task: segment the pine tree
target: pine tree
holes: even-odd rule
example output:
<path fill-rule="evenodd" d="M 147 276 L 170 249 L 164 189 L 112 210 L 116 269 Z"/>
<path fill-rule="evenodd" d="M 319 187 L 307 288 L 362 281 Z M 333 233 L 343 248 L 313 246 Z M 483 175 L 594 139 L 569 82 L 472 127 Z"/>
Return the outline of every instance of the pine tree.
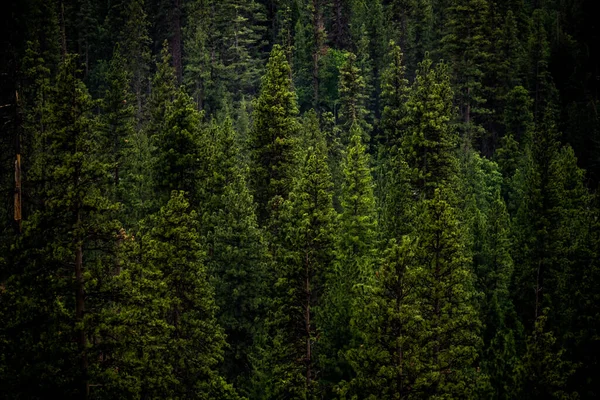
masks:
<path fill-rule="evenodd" d="M 145 11 L 145 0 L 136 0 L 127 2 L 127 19 L 123 27 L 120 40 L 120 45 L 121 53 L 124 57 L 125 68 L 129 75 L 131 90 L 135 97 L 136 104 L 135 113 L 138 130 L 143 116 L 147 92 L 147 84 L 149 76 L 150 52 L 150 47 L 151 41 L 148 32 L 149 26 L 147 15 Z"/>
<path fill-rule="evenodd" d="M 267 214 L 266 205 L 276 195 L 286 198 L 290 187 L 290 179 L 294 145 L 298 128 L 296 118 L 298 112 L 294 93 L 291 86 L 290 67 L 280 46 L 274 46 L 267 67 L 266 75 L 263 77 L 260 94 L 254 103 L 253 126 L 252 132 L 251 149 L 252 166 L 254 171 L 252 183 L 258 208 L 259 221 L 264 221 Z"/>
<path fill-rule="evenodd" d="M 381 265 L 373 275 L 359 286 L 353 307 L 351 326 L 358 339 L 344 355 L 352 367 L 355 375 L 351 380 L 343 382 L 337 387 L 340 398 L 345 399 L 361 398 L 370 399 L 399 399 L 408 397 L 414 380 L 415 369 L 409 358 L 415 343 L 412 334 L 415 324 L 410 320 L 414 312 L 410 299 L 413 294 L 414 278 L 411 267 L 414 263 L 416 242 L 405 235 L 400 243 L 392 240 L 386 252 Z"/>
<path fill-rule="evenodd" d="M 543 313 L 536 319 L 534 331 L 527 339 L 527 349 L 519 373 L 521 396 L 526 396 L 533 399 L 573 399 L 578 398 L 577 393 L 569 393 L 565 391 L 567 380 L 574 371 L 573 365 L 564 359 L 564 350 L 556 348 L 556 339 L 552 333 L 546 330 L 547 315 Z"/>
<path fill-rule="evenodd" d="M 229 381 L 237 383 L 236 387 L 245 389 L 249 386 L 255 337 L 263 332 L 260 320 L 264 319 L 265 313 L 264 306 L 266 290 L 266 267 L 268 260 L 266 243 L 258 226 L 255 212 L 256 208 L 246 182 L 247 170 L 239 164 L 238 152 L 230 120 L 214 128 L 214 155 L 216 159 L 211 165 L 214 172 L 208 183 L 207 195 L 203 207 L 204 211 L 202 228 L 208 245 L 207 268 L 214 281 L 216 306 L 218 306 L 217 319 L 227 335 L 228 347 L 225 352 L 224 370 Z"/>
<path fill-rule="evenodd" d="M 427 58 L 419 65 L 416 79 L 412 86 L 407 103 L 407 116 L 408 131 L 403 141 L 402 148 L 410 168 L 414 171 L 412 181 L 418 191 L 427 197 L 431 197 L 435 187 L 439 187 L 442 183 L 450 181 L 456 168 L 453 149 L 456 145 L 456 138 L 452 124 L 453 114 L 452 98 L 453 96 L 446 65 L 441 63 L 433 69 L 431 60 Z"/>
<path fill-rule="evenodd" d="M 485 133 L 480 126 L 482 116 L 489 112 L 485 107 L 486 102 L 482 79 L 487 71 L 487 61 L 490 56 L 487 52 L 488 44 L 487 34 L 488 0 L 461 0 L 450 2 L 446 14 L 447 19 L 444 25 L 447 31 L 442 40 L 443 52 L 450 66 L 454 80 L 455 95 L 463 125 L 464 136 L 471 141 L 475 140 Z"/>
<path fill-rule="evenodd" d="M 197 110 L 203 110 L 207 109 L 212 110 L 217 106 L 214 96 L 216 91 L 214 77 L 214 68 L 211 64 L 211 50 L 216 47 L 211 38 L 210 32 L 215 30 L 215 20 L 212 15 L 209 2 L 207 1 L 196 1 L 188 4 L 188 18 L 195 23 L 187 24 L 184 30 L 184 38 L 185 62 L 183 78 L 188 91 L 194 99 L 197 105 Z"/>
<path fill-rule="evenodd" d="M 99 340 L 100 367 L 97 371 L 98 380 L 92 392 L 95 398 L 118 398 L 168 397 L 173 394 L 172 388 L 179 384 L 171 366 L 165 358 L 165 351 L 169 345 L 172 326 L 165 319 L 170 306 L 168 294 L 160 264 L 151 261 L 152 249 L 146 248 L 138 237 L 121 229 L 118 235 L 116 253 L 117 261 L 115 274 L 107 280 L 105 289 L 100 293 L 113 299 L 110 305 L 101 311 L 99 316 L 102 323 L 95 329 Z M 149 229 L 142 225 L 141 231 Z"/>
<path fill-rule="evenodd" d="M 146 253 L 145 262 L 160 270 L 163 276 L 165 299 L 169 307 L 164 317 L 169 326 L 170 336 L 164 351 L 164 360 L 170 367 L 175 380 L 174 385 L 170 389 L 173 397 L 196 398 L 216 398 L 233 399 L 237 398 L 234 389 L 218 374 L 218 364 L 222 362 L 225 343 L 225 336 L 215 317 L 216 309 L 214 294 L 204 262 L 204 256 L 196 227 L 198 218 L 195 211 L 191 210 L 183 192 L 174 191 L 169 202 L 148 223 L 149 229 L 142 238 L 142 250 Z"/>
<path fill-rule="evenodd" d="M 516 369 L 518 365 L 517 342 L 522 339 L 521 327 L 516 317 L 513 303 L 509 293 L 509 287 L 513 273 L 513 261 L 511 256 L 510 223 L 508 212 L 501 194 L 502 178 L 495 163 L 472 152 L 465 154 L 462 164 L 463 186 L 460 196 L 463 201 L 463 220 L 469 231 L 469 252 L 473 254 L 473 270 L 476 278 L 475 287 L 482 296 L 478 301 L 480 317 L 484 325 L 482 332 L 483 345 L 481 349 L 481 370 L 490 377 L 490 387 L 483 386 L 478 388 L 480 397 L 485 395 L 481 392 L 490 391 L 496 398 L 514 398 L 517 394 Z"/>
<path fill-rule="evenodd" d="M 340 122 L 345 132 L 345 137 L 344 142 L 348 143 L 350 139 L 350 130 L 353 124 L 358 124 L 363 131 L 364 139 L 362 140 L 369 141 L 371 126 L 367 123 L 366 118 L 368 111 L 366 107 L 365 81 L 357 65 L 357 57 L 352 53 L 348 53 L 339 71 L 340 75 L 339 86 L 340 105 L 339 118 Z"/>
<path fill-rule="evenodd" d="M 165 41 L 162 48 L 160 61 L 156 64 L 156 72 L 151 83 L 151 92 L 148 103 L 149 122 L 147 127 L 148 137 L 152 139 L 155 136 L 160 134 L 164 128 L 163 126 L 168 105 L 173 101 L 177 90 L 176 86 L 175 73 L 174 69 L 171 65 L 171 56 L 169 52 L 167 42 Z"/>
<path fill-rule="evenodd" d="M 517 313 L 530 336 L 536 336 L 537 324 L 544 317 L 543 330 L 558 342 L 555 346 L 543 346 L 539 348 L 549 353 L 543 357 L 565 357 L 565 362 L 569 362 L 572 343 L 570 339 L 574 333 L 573 320 L 579 298 L 568 291 L 568 287 L 583 287 L 581 271 L 593 264 L 589 260 L 590 253 L 583 251 L 586 246 L 589 229 L 590 196 L 583 183 L 583 171 L 577 167 L 577 161 L 570 146 L 561 147 L 552 114 L 553 107 L 549 107 L 542 122 L 538 124 L 533 132 L 531 143 L 526 149 L 523 165 L 515 176 L 514 183 L 520 196 L 519 206 L 514 222 L 513 233 L 515 240 L 514 259 L 519 268 L 515 271 L 514 298 Z M 542 396 L 536 392 L 544 383 L 542 374 L 529 379 L 527 395 Z M 557 381 L 554 390 L 568 391 L 564 381 Z M 538 359 L 542 356 L 532 356 Z"/>
<path fill-rule="evenodd" d="M 402 136 L 404 133 L 404 127 L 403 123 L 406 116 L 406 104 L 408 92 L 408 81 L 405 77 L 405 69 L 403 58 L 403 54 L 401 48 L 392 40 L 389 44 L 389 50 L 387 56 L 388 63 L 386 67 L 382 72 L 381 81 L 381 95 L 383 110 L 381 120 L 381 126 L 383 133 L 382 143 L 388 148 L 394 145 L 400 145 Z"/>
<path fill-rule="evenodd" d="M 123 167 L 127 144 L 133 135 L 134 109 L 131 103 L 131 96 L 129 90 L 129 75 L 124 67 L 125 61 L 118 46 L 109 65 L 109 69 L 106 76 L 107 86 L 102 103 L 102 125 L 104 140 L 103 145 L 106 149 L 110 149 L 108 162 L 113 165 L 114 200 L 122 202 L 124 197 L 123 186 L 121 178 L 124 172 Z"/>
<path fill-rule="evenodd" d="M 276 332 L 271 340 L 268 357 L 271 363 L 270 377 L 267 392 L 268 397 L 317 398 L 319 389 L 320 377 L 318 366 L 322 352 L 321 348 L 323 315 L 322 310 L 322 299 L 328 287 L 334 260 L 335 214 L 332 206 L 331 179 L 327 163 L 327 149 L 321 132 L 315 131 L 312 142 L 312 151 L 308 151 L 289 198 L 281 208 L 281 254 L 276 260 L 276 279 L 272 315 L 267 323 Z"/>
<path fill-rule="evenodd" d="M 6 388 L 6 393 L 21 393 L 29 398 L 50 396 L 87 398 L 91 384 L 98 378 L 97 372 L 100 351 L 94 329 L 100 324 L 99 313 L 107 304 L 106 297 L 92 295 L 103 290 L 105 281 L 112 271 L 114 260 L 110 257 L 117 225 L 112 221 L 114 207 L 106 196 L 109 186 L 109 165 L 103 162 L 102 149 L 99 145 L 97 125 L 91 114 L 93 104 L 84 85 L 77 77 L 76 58 L 67 54 L 58 69 L 55 84 L 49 89 L 48 112 L 43 118 L 44 129 L 39 134 L 38 144 L 46 150 L 37 152 L 30 168 L 29 182 L 33 192 L 40 200 L 24 223 L 23 234 L 16 243 L 11 258 L 19 273 L 11 276 L 4 285 L 2 302 L 6 301 L 8 314 L 4 331 L 9 333 L 10 340 L 3 352 L 9 375 L 2 379 L 14 386 Z"/>
<path fill-rule="evenodd" d="M 415 380 L 411 390 L 431 398 L 471 396 L 475 388 L 484 377 L 476 370 L 476 362 L 481 342 L 479 331 L 481 326 L 476 307 L 474 280 L 471 268 L 471 262 L 465 249 L 465 239 L 454 210 L 443 196 L 442 190 L 436 188 L 433 198 L 424 202 L 424 216 L 422 224 L 418 229 L 419 237 L 416 253 L 415 281 L 414 316 L 416 342 L 411 355 L 415 368 Z"/>
<path fill-rule="evenodd" d="M 413 233 L 404 237 L 400 243 L 391 242 L 383 265 L 370 285 L 366 285 L 363 299 L 358 300 L 357 314 L 353 322 L 359 331 L 362 342 L 347 354 L 356 372 L 356 378 L 341 387 L 341 393 L 350 398 L 448 398 L 473 396 L 479 381 L 486 379 L 477 370 L 476 362 L 481 341 L 479 335 L 480 323 L 476 307 L 474 283 L 469 259 L 465 254 L 465 241 L 453 209 L 443 197 L 440 190 L 436 188 L 433 199 L 421 202 L 419 224 Z"/>
<path fill-rule="evenodd" d="M 341 205 L 342 209 L 338 222 L 337 261 L 331 278 L 332 284 L 326 297 L 324 329 L 324 339 L 331 370 L 328 374 L 330 379 L 340 380 L 336 375 L 341 375 L 346 378 L 350 375 L 350 371 L 338 354 L 343 354 L 354 340 L 350 326 L 356 287 L 371 279 L 375 269 L 376 255 L 377 225 L 370 162 L 365 146 L 362 142 L 362 133 L 358 125 L 353 125 L 352 135 L 344 164 L 344 179 L 342 185 Z"/>
<path fill-rule="evenodd" d="M 221 57 L 222 69 L 219 73 L 220 77 L 226 83 L 228 91 L 236 96 L 237 101 L 239 94 L 254 94 L 262 72 L 264 60 L 261 50 L 265 44 L 263 40 L 266 29 L 266 19 L 264 6 L 258 1 L 225 0 L 215 3 L 215 28 L 219 34 L 218 49 Z"/>
<path fill-rule="evenodd" d="M 184 89 L 180 88 L 175 95 L 172 103 L 167 105 L 160 133 L 152 138 L 156 148 L 155 168 L 156 186 L 163 199 L 172 190 L 184 190 L 188 195 L 192 204 L 197 207 L 199 203 L 199 197 L 197 181 L 199 177 L 200 164 L 199 149 L 200 114 L 198 113 L 190 96 L 185 93 Z"/>

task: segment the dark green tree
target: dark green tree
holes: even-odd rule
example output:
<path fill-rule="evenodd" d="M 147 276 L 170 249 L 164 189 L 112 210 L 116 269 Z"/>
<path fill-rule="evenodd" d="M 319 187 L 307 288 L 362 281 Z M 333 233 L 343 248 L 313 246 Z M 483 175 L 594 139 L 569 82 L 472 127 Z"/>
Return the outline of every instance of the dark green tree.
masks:
<path fill-rule="evenodd" d="M 115 208 L 106 195 L 110 186 L 110 166 L 104 160 L 97 123 L 92 114 L 93 103 L 83 83 L 77 77 L 80 73 L 74 56 L 66 55 L 58 70 L 55 84 L 48 89 L 47 113 L 42 118 L 43 129 L 37 132 L 35 157 L 28 168 L 29 193 L 39 198 L 24 223 L 23 233 L 14 245 L 11 260 L 17 273 L 10 275 L 3 285 L 4 316 L 8 319 L 3 324 L 3 358 L 7 373 L 2 380 L 6 385 L 2 392 L 32 397 L 56 396 L 70 398 L 86 398 L 90 392 L 90 386 L 99 378 L 97 371 L 102 368 L 96 330 L 101 322 L 98 317 L 102 309 L 107 306 L 107 297 L 93 295 L 103 290 L 105 282 L 114 271 L 114 259 L 110 255 L 113 248 L 118 225 L 112 220 Z"/>
<path fill-rule="evenodd" d="M 280 253 L 275 266 L 276 280 L 273 298 L 273 311 L 266 324 L 274 329 L 268 353 L 270 369 L 266 392 L 268 398 L 317 398 L 320 388 L 319 360 L 322 354 L 323 299 L 326 295 L 335 257 L 335 214 L 332 204 L 332 184 L 327 162 L 327 148 L 321 132 L 316 130 L 313 137 L 312 147 L 306 154 L 288 200 L 283 203 L 280 213 L 282 222 Z"/>
<path fill-rule="evenodd" d="M 262 78 L 261 91 L 254 104 L 252 137 L 250 141 L 250 148 L 253 172 L 252 177 L 252 183 L 258 208 L 259 220 L 265 221 L 267 213 L 266 204 L 276 195 L 286 198 L 291 186 L 290 178 L 294 154 L 293 154 L 298 128 L 296 119 L 298 112 L 290 75 L 290 67 L 280 46 L 274 46 L 267 67 L 266 75 Z"/>
<path fill-rule="evenodd" d="M 225 336 L 217 321 L 214 293 L 204 261 L 205 256 L 201 248 L 200 238 L 196 228 L 198 218 L 195 211 L 191 210 L 183 192 L 174 191 L 169 202 L 148 223 L 149 230 L 142 238 L 142 250 L 147 253 L 145 261 L 158 267 L 162 273 L 168 307 L 164 317 L 170 328 L 170 337 L 164 351 L 164 362 L 168 363 L 176 380 L 171 388 L 173 397 L 194 398 L 238 398 L 234 390 L 218 372 L 219 363 L 223 361 L 223 352 L 225 345 Z"/>
<path fill-rule="evenodd" d="M 455 131 L 451 122 L 454 116 L 454 110 L 452 102 L 453 94 L 446 64 L 440 64 L 433 68 L 431 60 L 427 58 L 419 66 L 416 78 L 412 86 L 407 103 L 407 133 L 403 139 L 402 149 L 409 166 L 413 171 L 412 181 L 418 191 L 428 197 L 432 196 L 435 188 L 452 179 L 456 169 L 456 163 L 453 151 L 457 141 Z"/>
<path fill-rule="evenodd" d="M 473 141 L 485 134 L 480 125 L 483 117 L 489 110 L 485 108 L 486 99 L 482 81 L 488 69 L 488 24 L 488 0 L 459 0 L 450 2 L 445 13 L 446 20 L 444 24 L 446 31 L 441 41 L 443 48 L 443 53 L 451 69 L 457 106 L 463 123 L 462 130 L 467 140 Z"/>
<path fill-rule="evenodd" d="M 240 390 L 248 388 L 252 368 L 255 336 L 262 334 L 262 325 L 259 321 L 265 318 L 265 289 L 268 258 L 267 248 L 255 214 L 256 207 L 246 183 L 248 172 L 240 162 L 234 134 L 229 120 L 221 125 L 212 127 L 214 144 L 213 151 L 215 160 L 211 165 L 213 172 L 207 184 L 206 200 L 202 206 L 204 210 L 202 229 L 206 238 L 208 253 L 206 260 L 207 268 L 213 279 L 215 290 L 215 300 L 218 307 L 217 318 L 227 337 L 228 347 L 225 351 L 225 362 L 223 367 L 228 380 L 235 383 Z"/>
<path fill-rule="evenodd" d="M 387 57 L 387 66 L 382 70 L 381 83 L 381 103 L 383 107 L 381 122 L 381 128 L 383 137 L 380 140 L 383 145 L 388 148 L 394 145 L 400 146 L 402 137 L 405 132 L 404 125 L 406 115 L 406 103 L 408 95 L 409 84 L 405 76 L 405 69 L 402 50 L 394 41 L 390 41 Z"/>
<path fill-rule="evenodd" d="M 370 279 L 375 271 L 377 243 L 377 230 L 376 207 L 369 158 L 362 140 L 362 133 L 358 125 L 354 125 L 343 168 L 344 178 L 342 184 L 342 194 L 340 199 L 342 210 L 338 223 L 337 258 L 335 267 L 331 274 L 331 284 L 325 299 L 324 312 L 326 316 L 324 320 L 324 338 L 330 371 L 326 371 L 327 379 L 337 381 L 341 378 L 347 379 L 352 375 L 343 356 L 355 338 L 349 324 L 353 314 L 353 305 L 357 287 Z"/>
<path fill-rule="evenodd" d="M 339 116 L 340 125 L 344 128 L 345 136 L 344 142 L 348 143 L 351 135 L 350 131 L 353 124 L 358 124 L 363 131 L 364 141 L 369 142 L 371 126 L 367 123 L 366 118 L 368 111 L 366 107 L 365 81 L 357 64 L 357 57 L 352 53 L 348 53 L 343 64 L 340 67 L 339 71 L 340 75 L 339 84 L 339 95 L 340 99 Z"/>

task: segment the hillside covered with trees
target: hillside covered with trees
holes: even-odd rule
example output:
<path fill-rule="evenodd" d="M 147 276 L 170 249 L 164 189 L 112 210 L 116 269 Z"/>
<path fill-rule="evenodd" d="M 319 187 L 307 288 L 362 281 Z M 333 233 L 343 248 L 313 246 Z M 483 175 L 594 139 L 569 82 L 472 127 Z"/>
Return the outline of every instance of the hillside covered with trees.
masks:
<path fill-rule="evenodd" d="M 219 400 L 316 399 L 593 399 L 600 398 L 600 41 L 595 0 L 19 0 L 0 7 L 0 399 L 215 399 Z"/>

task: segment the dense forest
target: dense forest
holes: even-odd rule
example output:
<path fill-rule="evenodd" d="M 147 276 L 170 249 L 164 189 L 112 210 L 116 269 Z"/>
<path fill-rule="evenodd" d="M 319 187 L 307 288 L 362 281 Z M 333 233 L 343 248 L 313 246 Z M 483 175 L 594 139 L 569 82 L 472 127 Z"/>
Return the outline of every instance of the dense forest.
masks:
<path fill-rule="evenodd" d="M 0 399 L 593 399 L 600 397 L 600 32 L 595 0 L 21 0 L 2 4 L 0 74 Z"/>

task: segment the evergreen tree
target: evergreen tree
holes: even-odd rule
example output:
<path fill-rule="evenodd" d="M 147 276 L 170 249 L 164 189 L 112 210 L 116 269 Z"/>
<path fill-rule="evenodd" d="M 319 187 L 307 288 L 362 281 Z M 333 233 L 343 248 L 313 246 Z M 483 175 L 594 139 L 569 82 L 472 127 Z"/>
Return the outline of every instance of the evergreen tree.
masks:
<path fill-rule="evenodd" d="M 273 301 L 273 312 L 267 323 L 275 332 L 271 340 L 268 357 L 271 369 L 266 397 L 317 398 L 319 393 L 320 375 L 318 369 L 322 351 L 321 347 L 323 322 L 322 301 L 330 284 L 328 279 L 331 275 L 335 254 L 335 227 L 335 213 L 332 206 L 331 179 L 327 163 L 327 147 L 320 131 L 315 131 L 312 142 L 312 148 L 308 151 L 289 198 L 283 205 L 279 216 L 282 222 L 281 237 L 281 254 L 276 260 L 276 280 Z"/>
<path fill-rule="evenodd" d="M 452 124 L 453 112 L 452 100 L 453 94 L 445 64 L 440 64 L 433 69 L 431 59 L 425 59 L 419 66 L 416 79 L 412 86 L 407 103 L 407 116 L 408 132 L 404 138 L 402 148 L 409 166 L 414 171 L 412 181 L 416 188 L 427 197 L 431 197 L 435 187 L 439 187 L 442 183 L 450 181 L 456 168 L 453 150 L 456 144 L 456 138 Z"/>
<path fill-rule="evenodd" d="M 147 86 L 149 75 L 150 53 L 150 40 L 148 32 L 148 20 L 147 15 L 144 9 L 145 5 L 144 0 L 137 0 L 128 2 L 127 11 L 127 20 L 123 28 L 122 34 L 122 38 L 120 42 L 121 53 L 124 57 L 125 67 L 130 77 L 131 90 L 135 97 L 136 105 L 135 114 L 139 129 L 143 115 L 147 92 Z"/>
<path fill-rule="evenodd" d="M 266 75 L 262 79 L 260 95 L 253 104 L 254 108 L 251 147 L 252 166 L 254 171 L 252 183 L 258 208 L 259 220 L 265 221 L 267 213 L 266 205 L 274 196 L 278 195 L 285 198 L 290 188 L 290 181 L 294 144 L 298 130 L 296 118 L 298 112 L 294 93 L 291 86 L 290 67 L 280 46 L 274 46 L 267 67 Z"/>
<path fill-rule="evenodd" d="M 5 393 L 20 393 L 27 397 L 55 396 L 70 398 L 87 398 L 91 383 L 98 379 L 97 370 L 101 351 L 94 331 L 100 323 L 99 313 L 107 304 L 107 297 L 92 295 L 103 290 L 105 281 L 110 276 L 114 262 L 110 257 L 117 225 L 112 221 L 114 207 L 106 196 L 109 186 L 109 166 L 103 160 L 96 122 L 91 114 L 93 104 L 84 85 L 77 77 L 76 58 L 67 54 L 58 71 L 55 85 L 49 89 L 48 112 L 43 119 L 44 129 L 40 131 L 38 145 L 43 146 L 44 151 L 38 150 L 30 168 L 29 181 L 35 195 L 40 198 L 23 227 L 23 234 L 14 246 L 11 262 L 19 272 L 11 275 L 4 285 L 2 303 L 6 302 L 6 325 L 3 329 L 9 339 L 2 352 L 8 375 L 2 379 L 6 382 Z"/>
<path fill-rule="evenodd" d="M 416 342 L 411 357 L 415 366 L 415 380 L 411 390 L 431 398 L 471 396 L 475 388 L 484 377 L 477 370 L 476 362 L 481 342 L 479 332 L 481 324 L 476 308 L 474 281 L 470 260 L 465 249 L 465 240 L 454 211 L 444 198 L 442 190 L 436 189 L 433 198 L 424 202 L 424 216 L 422 225 L 418 227 L 420 236 L 416 252 L 417 262 L 415 273 L 415 291 L 417 295 L 413 300 Z"/>
<path fill-rule="evenodd" d="M 377 229 L 372 177 L 366 147 L 362 142 L 362 133 L 358 125 L 353 125 L 352 134 L 344 165 L 344 178 L 342 186 L 341 206 L 343 211 L 339 216 L 337 250 L 337 262 L 331 278 L 332 284 L 328 291 L 325 308 L 324 335 L 325 346 L 329 347 L 326 351 L 333 364 L 328 366 L 336 371 L 331 371 L 329 379 L 340 380 L 336 375 L 348 376 L 350 372 L 344 361 L 338 359 L 339 354 L 343 354 L 354 340 L 350 325 L 353 303 L 357 286 L 362 284 L 371 278 L 375 269 Z"/>
<path fill-rule="evenodd" d="M 360 332 L 363 343 L 350 351 L 348 356 L 357 373 L 357 377 L 346 386 L 342 386 L 342 393 L 350 398 L 448 398 L 473 396 L 476 388 L 485 377 L 477 371 L 476 361 L 481 341 L 479 336 L 480 322 L 476 308 L 474 282 L 469 258 L 465 254 L 465 242 L 454 211 L 443 198 L 440 190 L 436 189 L 433 198 L 421 203 L 419 225 L 412 235 L 404 237 L 400 244 L 391 243 L 384 265 L 377 273 L 372 288 L 365 287 L 365 297 L 354 320 Z"/>
<path fill-rule="evenodd" d="M 156 68 L 156 72 L 152 80 L 151 87 L 151 92 L 148 103 L 149 122 L 147 127 L 148 135 L 151 139 L 155 136 L 160 134 L 164 128 L 163 126 L 168 105 L 173 101 L 177 90 L 175 80 L 175 73 L 174 69 L 171 65 L 171 56 L 169 52 L 167 42 L 165 41 L 162 49 L 160 62 L 157 62 Z"/>
<path fill-rule="evenodd" d="M 164 351 L 164 361 L 169 365 L 175 380 L 170 389 L 173 397 L 194 398 L 216 398 L 233 399 L 237 398 L 234 389 L 218 374 L 218 364 L 222 361 L 225 344 L 225 336 L 215 317 L 216 309 L 214 294 L 204 262 L 204 256 L 196 227 L 198 218 L 195 211 L 190 210 L 190 204 L 186 199 L 183 192 L 174 191 L 169 202 L 148 222 L 149 230 L 142 238 L 142 249 L 146 254 L 145 262 L 159 268 L 163 276 L 165 299 L 168 307 L 164 317 L 169 326 L 170 335 Z"/>
<path fill-rule="evenodd" d="M 175 95 L 172 103 L 167 105 L 160 133 L 153 138 L 156 153 L 155 162 L 155 169 L 156 187 L 160 196 L 159 201 L 163 199 L 172 190 L 184 190 L 188 195 L 192 204 L 197 207 L 199 203 L 199 195 L 197 182 L 199 178 L 200 164 L 199 148 L 200 115 L 196 109 L 192 100 L 181 87 Z"/>
<path fill-rule="evenodd" d="M 344 129 L 346 138 L 343 142 L 348 143 L 350 139 L 350 130 L 353 124 L 358 124 L 363 131 L 364 139 L 367 143 L 369 140 L 369 135 L 371 127 L 365 119 L 368 112 L 366 105 L 365 82 L 360 70 L 356 64 L 358 58 L 352 53 L 348 53 L 344 63 L 340 68 L 339 92 L 340 96 L 340 103 L 339 120 Z"/>
<path fill-rule="evenodd" d="M 252 370 L 252 359 L 255 337 L 263 332 L 260 320 L 264 319 L 265 313 L 264 306 L 266 290 L 264 286 L 266 282 L 267 248 L 261 231 L 258 226 L 255 212 L 256 208 L 246 182 L 247 171 L 240 165 L 233 130 L 228 120 L 223 125 L 215 127 L 215 143 L 214 152 L 217 159 L 211 166 L 214 172 L 208 184 L 207 199 L 203 206 L 204 210 L 202 229 L 205 233 L 208 247 L 207 267 L 214 281 L 216 306 L 218 306 L 217 319 L 227 335 L 228 347 L 225 352 L 224 370 L 228 379 L 232 382 L 236 382 L 239 389 L 247 388 Z"/>
<path fill-rule="evenodd" d="M 263 39 L 266 29 L 265 9 L 262 3 L 258 1 L 225 0 L 215 3 L 215 27 L 219 36 L 218 46 L 223 70 L 219 72 L 220 76 L 228 86 L 228 92 L 236 94 L 254 94 L 262 72 L 262 66 L 264 62 L 263 53 L 260 51 L 265 44 Z"/>
<path fill-rule="evenodd" d="M 124 197 L 123 186 L 121 179 L 127 144 L 133 135 L 134 109 L 131 103 L 131 96 L 129 90 L 129 75 L 124 67 L 124 59 L 119 48 L 117 48 L 110 63 L 108 72 L 106 77 L 107 85 L 104 97 L 102 101 L 102 125 L 104 136 L 104 141 L 103 145 L 106 149 L 110 149 L 109 153 L 109 163 L 113 165 L 114 200 L 122 202 Z"/>
<path fill-rule="evenodd" d="M 564 359 L 564 350 L 556 348 L 556 339 L 553 334 L 544 328 L 548 317 L 543 313 L 536 319 L 534 331 L 527 339 L 527 349 L 519 373 L 521 396 L 526 396 L 533 399 L 573 399 L 578 398 L 577 393 L 567 393 L 565 389 L 567 380 L 574 370 L 573 365 Z"/>
<path fill-rule="evenodd" d="M 381 82 L 381 94 L 383 109 L 381 121 L 381 128 L 383 132 L 383 137 L 381 141 L 386 147 L 390 147 L 394 145 L 400 145 L 402 136 L 404 133 L 403 125 L 406 115 L 406 104 L 408 92 L 408 81 L 405 77 L 405 68 L 403 58 L 403 54 L 401 48 L 392 40 L 389 44 L 389 51 L 387 57 L 388 64 L 382 72 Z"/>
<path fill-rule="evenodd" d="M 443 51 L 452 70 L 452 75 L 454 79 L 455 94 L 461 118 L 464 124 L 463 131 L 468 140 L 473 141 L 485 133 L 480 126 L 482 116 L 489 112 L 484 105 L 486 101 L 482 84 L 482 79 L 488 68 L 487 63 L 489 56 L 487 52 L 488 44 L 487 34 L 488 0 L 459 0 L 450 2 L 446 14 L 447 19 L 444 25 L 447 31 L 442 39 Z"/>
<path fill-rule="evenodd" d="M 383 258 L 383 262 L 376 272 L 359 287 L 353 308 L 351 326 L 358 337 L 353 347 L 346 352 L 346 358 L 354 370 L 355 375 L 351 380 L 341 383 L 338 387 L 338 392 L 341 398 L 390 399 L 408 398 L 415 375 L 415 369 L 409 358 L 415 343 L 411 334 L 415 326 L 411 319 L 414 310 L 411 305 L 410 299 L 413 294 L 414 278 L 411 267 L 414 263 L 416 242 L 405 236 L 400 243 L 392 240 Z"/>

